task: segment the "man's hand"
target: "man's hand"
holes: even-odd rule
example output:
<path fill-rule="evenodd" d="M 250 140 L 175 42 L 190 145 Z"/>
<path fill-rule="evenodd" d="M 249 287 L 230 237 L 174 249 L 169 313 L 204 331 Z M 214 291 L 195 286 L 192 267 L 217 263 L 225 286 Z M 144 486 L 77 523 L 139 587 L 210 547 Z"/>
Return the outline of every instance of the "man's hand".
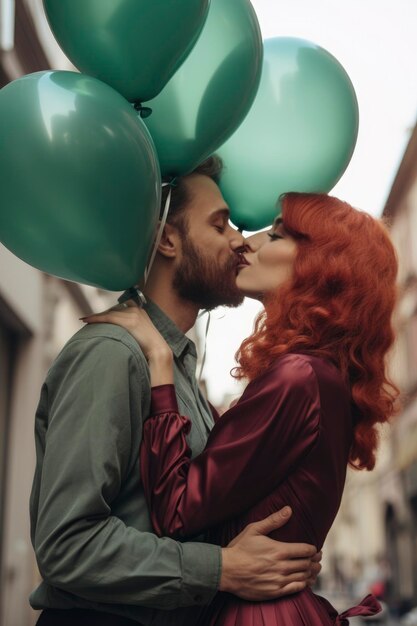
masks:
<path fill-rule="evenodd" d="M 321 564 L 322 556 L 322 551 L 318 552 L 317 552 L 315 556 L 311 559 L 311 575 L 310 577 L 307 581 L 307 586 L 312 586 L 316 583 L 317 579 L 318 576 L 322 568 Z"/>
<path fill-rule="evenodd" d="M 260 522 L 249 524 L 227 547 L 222 549 L 223 563 L 220 590 L 231 593 L 245 600 L 256 601 L 268 600 L 299 592 L 314 583 L 321 569 L 321 555 L 314 546 L 308 544 L 288 543 L 279 542 L 267 537 L 270 533 L 286 524 L 291 517 L 292 511 L 288 506 L 280 511 L 271 515 Z"/>

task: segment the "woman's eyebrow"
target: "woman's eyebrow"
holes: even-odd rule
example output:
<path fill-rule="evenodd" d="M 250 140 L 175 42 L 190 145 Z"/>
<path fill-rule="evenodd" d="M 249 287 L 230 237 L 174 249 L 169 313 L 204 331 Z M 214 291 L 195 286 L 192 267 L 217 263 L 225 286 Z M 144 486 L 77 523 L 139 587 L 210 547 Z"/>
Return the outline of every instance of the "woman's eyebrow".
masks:
<path fill-rule="evenodd" d="M 277 227 L 283 224 L 283 219 L 280 217 L 279 217 L 275 219 L 273 223 L 273 227 Z"/>

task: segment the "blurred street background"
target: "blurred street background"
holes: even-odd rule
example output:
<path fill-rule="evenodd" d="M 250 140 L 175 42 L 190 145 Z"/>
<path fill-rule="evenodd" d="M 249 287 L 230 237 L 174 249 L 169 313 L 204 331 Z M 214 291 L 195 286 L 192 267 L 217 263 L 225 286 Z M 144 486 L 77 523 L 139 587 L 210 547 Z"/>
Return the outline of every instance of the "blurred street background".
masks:
<path fill-rule="evenodd" d="M 393 426 L 381 432 L 381 447 L 376 470 L 370 473 L 350 471 L 340 512 L 324 546 L 323 571 L 316 589 L 343 611 L 371 591 L 384 602 L 384 614 L 371 622 L 388 625 L 417 625 L 417 129 L 415 125 L 417 118 L 417 1 L 409 0 L 252 0 L 265 37 L 288 35 L 309 39 L 330 51 L 343 64 L 356 88 L 361 118 L 358 145 L 347 172 L 332 193 L 355 206 L 388 219 L 400 262 L 400 299 L 396 315 L 398 340 L 390 362 L 392 377 L 403 393 L 403 409 Z M 80 328 L 79 316 L 111 306 L 119 295 L 54 278 L 26 265 L 0 245 L 0 626 L 32 626 L 37 618 L 26 600 L 39 578 L 29 536 L 28 504 L 34 465 L 33 421 L 40 389 L 48 367 L 70 336 Z M 41 0 L 0 0 L 0 87 L 24 74 L 47 69 L 74 69 L 55 42 L 45 19 Z M 242 339 L 250 333 L 260 305 L 247 301 L 239 310 L 214 310 L 207 334 L 207 316 L 202 316 L 192 336 L 198 345 L 201 363 L 206 343 L 207 359 L 200 381 L 212 401 L 223 411 L 242 389 L 230 376 L 234 355 Z M 356 626 L 365 622 L 350 620 Z"/>

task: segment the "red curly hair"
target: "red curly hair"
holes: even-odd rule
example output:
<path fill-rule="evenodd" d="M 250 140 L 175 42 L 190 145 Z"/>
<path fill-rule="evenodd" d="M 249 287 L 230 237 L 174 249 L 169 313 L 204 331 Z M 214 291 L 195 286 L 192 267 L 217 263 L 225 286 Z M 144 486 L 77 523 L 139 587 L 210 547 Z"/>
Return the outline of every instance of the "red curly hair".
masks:
<path fill-rule="evenodd" d="M 382 222 L 336 198 L 321 194 L 289 193 L 282 198 L 283 222 L 286 232 L 296 240 L 297 249 L 292 278 L 275 292 L 266 296 L 264 302 L 264 311 L 258 316 L 253 334 L 243 342 L 236 356 L 239 364 L 234 373 L 237 378 L 247 378 L 251 380 L 263 372 L 277 356 L 290 352 L 303 352 L 331 359 L 350 384 L 352 397 L 356 410 L 353 442 L 348 463 L 357 469 L 373 469 L 378 441 L 377 425 L 386 422 L 393 414 L 398 391 L 386 376 L 386 356 L 394 341 L 392 318 L 396 297 L 397 258 L 387 230 Z"/>

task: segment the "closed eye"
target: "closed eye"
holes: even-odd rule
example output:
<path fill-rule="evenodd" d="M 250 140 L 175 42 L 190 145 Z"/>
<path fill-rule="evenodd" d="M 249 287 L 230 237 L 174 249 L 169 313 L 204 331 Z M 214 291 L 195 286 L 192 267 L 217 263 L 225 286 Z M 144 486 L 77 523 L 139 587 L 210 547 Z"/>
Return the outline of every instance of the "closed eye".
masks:
<path fill-rule="evenodd" d="M 267 233 L 268 237 L 270 237 L 271 240 L 284 239 L 284 237 L 275 233 Z"/>

